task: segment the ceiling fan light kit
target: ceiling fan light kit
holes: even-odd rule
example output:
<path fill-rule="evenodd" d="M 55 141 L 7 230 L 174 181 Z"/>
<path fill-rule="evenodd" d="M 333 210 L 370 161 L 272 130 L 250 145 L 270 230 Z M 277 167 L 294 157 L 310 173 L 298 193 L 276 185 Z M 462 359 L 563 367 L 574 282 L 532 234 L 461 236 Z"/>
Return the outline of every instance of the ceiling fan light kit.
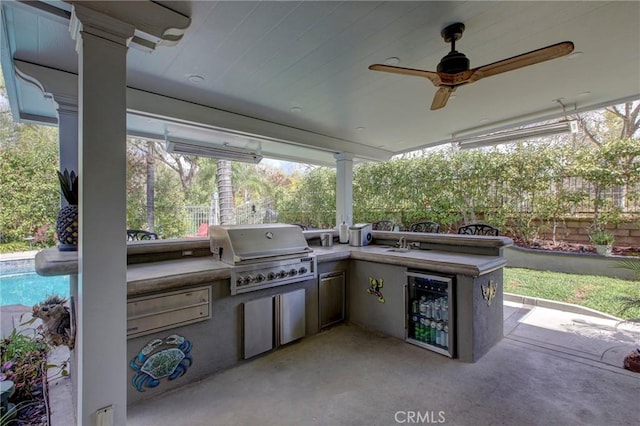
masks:
<path fill-rule="evenodd" d="M 482 147 L 493 146 L 499 144 L 513 142 L 527 139 L 566 133 L 578 133 L 578 123 L 574 120 L 564 120 L 559 122 L 531 127 L 501 132 L 485 135 L 460 139 L 454 139 L 451 143 L 456 143 L 460 149 L 470 149 Z"/>
<path fill-rule="evenodd" d="M 437 72 L 395 66 L 383 64 L 374 64 L 368 67 L 372 70 L 426 78 L 439 88 L 432 101 L 431 110 L 442 109 L 458 86 L 475 82 L 481 79 L 568 55 L 574 50 L 573 42 L 566 41 L 475 68 L 470 69 L 470 61 L 463 53 L 456 51 L 455 46 L 456 41 L 461 39 L 465 28 L 464 23 L 454 23 L 444 28 L 441 32 L 444 41 L 451 44 L 451 51 L 443 57 L 437 67 Z"/>

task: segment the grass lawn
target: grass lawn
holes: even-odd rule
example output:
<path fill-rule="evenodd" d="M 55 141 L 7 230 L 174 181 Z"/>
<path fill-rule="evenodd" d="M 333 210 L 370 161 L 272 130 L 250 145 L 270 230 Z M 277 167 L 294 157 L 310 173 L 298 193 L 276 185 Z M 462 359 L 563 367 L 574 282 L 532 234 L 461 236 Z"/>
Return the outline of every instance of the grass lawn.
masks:
<path fill-rule="evenodd" d="M 640 319 L 640 281 L 631 281 L 599 276 L 571 274 L 515 268 L 504 268 L 504 291 L 510 293 L 541 298 L 575 304 L 590 308 L 625 319 Z M 619 297 L 634 298 L 639 302 L 632 308 L 623 313 L 623 301 L 619 300 Z"/>

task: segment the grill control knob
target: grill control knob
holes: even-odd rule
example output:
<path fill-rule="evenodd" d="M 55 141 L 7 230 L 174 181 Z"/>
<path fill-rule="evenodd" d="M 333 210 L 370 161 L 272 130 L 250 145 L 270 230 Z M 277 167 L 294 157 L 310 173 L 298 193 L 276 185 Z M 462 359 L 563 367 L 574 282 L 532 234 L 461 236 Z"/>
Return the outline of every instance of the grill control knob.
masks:
<path fill-rule="evenodd" d="M 283 270 L 282 270 L 277 274 L 278 278 L 285 278 L 287 276 L 287 272 Z"/>
<path fill-rule="evenodd" d="M 244 277 L 244 280 L 246 284 L 249 284 L 253 282 L 254 280 L 253 276 L 249 275 L 248 275 Z"/>
<path fill-rule="evenodd" d="M 288 274 L 290 276 L 296 276 L 298 273 L 299 272 L 295 269 L 291 269 Z"/>
<path fill-rule="evenodd" d="M 237 285 L 241 285 L 245 282 L 244 281 L 243 277 L 238 277 L 236 281 Z"/>
<path fill-rule="evenodd" d="M 267 278 L 269 280 L 274 280 L 276 278 L 276 274 L 273 272 L 269 272 Z"/>
<path fill-rule="evenodd" d="M 307 273 L 307 268 L 303 267 L 301 267 L 298 272 L 301 274 L 303 274 Z"/>
<path fill-rule="evenodd" d="M 261 282 L 265 280 L 266 278 L 267 277 L 263 274 L 261 273 L 256 276 L 256 280 L 257 282 Z"/>

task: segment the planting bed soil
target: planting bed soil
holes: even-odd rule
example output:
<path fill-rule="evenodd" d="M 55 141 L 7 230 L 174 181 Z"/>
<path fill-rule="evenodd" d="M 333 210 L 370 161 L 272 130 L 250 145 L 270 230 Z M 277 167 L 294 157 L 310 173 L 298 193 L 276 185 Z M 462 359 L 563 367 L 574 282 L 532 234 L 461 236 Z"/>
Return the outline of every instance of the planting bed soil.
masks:
<path fill-rule="evenodd" d="M 552 240 L 535 240 L 529 243 L 513 238 L 515 245 L 525 248 L 552 251 L 558 251 L 578 253 L 596 253 L 595 246 L 590 244 L 574 243 L 559 241 L 554 244 Z M 614 243 L 612 250 L 612 255 L 629 256 L 640 256 L 640 246 L 616 246 Z"/>

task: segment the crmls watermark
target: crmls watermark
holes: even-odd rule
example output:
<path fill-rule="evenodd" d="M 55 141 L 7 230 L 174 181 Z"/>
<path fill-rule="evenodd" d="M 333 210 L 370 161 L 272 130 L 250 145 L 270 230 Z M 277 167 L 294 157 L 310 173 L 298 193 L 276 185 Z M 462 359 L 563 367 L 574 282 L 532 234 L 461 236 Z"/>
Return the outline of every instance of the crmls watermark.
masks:
<path fill-rule="evenodd" d="M 445 423 L 446 419 L 444 411 L 413 411 L 410 410 L 406 411 L 397 411 L 394 415 L 394 420 L 399 424 L 432 424 Z"/>

